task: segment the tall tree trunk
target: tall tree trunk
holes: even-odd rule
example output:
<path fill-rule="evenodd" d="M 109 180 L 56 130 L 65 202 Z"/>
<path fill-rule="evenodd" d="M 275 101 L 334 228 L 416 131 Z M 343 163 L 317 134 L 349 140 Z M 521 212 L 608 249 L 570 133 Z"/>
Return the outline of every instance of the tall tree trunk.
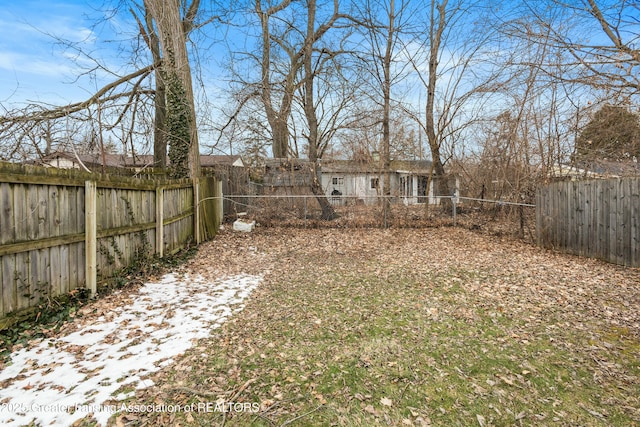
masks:
<path fill-rule="evenodd" d="M 284 92 L 279 110 L 276 110 L 272 100 L 271 81 L 271 46 L 272 40 L 269 25 L 270 16 L 286 8 L 291 2 L 291 0 L 284 0 L 280 3 L 274 6 L 270 7 L 265 11 L 262 10 L 261 0 L 255 0 L 255 10 L 261 22 L 262 47 L 261 60 L 261 87 L 260 89 L 261 99 L 264 106 L 268 121 L 272 131 L 272 150 L 274 158 L 284 158 L 288 157 L 289 145 L 289 136 L 288 121 L 291 111 L 294 90 L 293 79 L 298 70 L 298 62 L 297 58 L 291 58 L 291 66 L 287 75 L 285 85 Z"/>
<path fill-rule="evenodd" d="M 309 149 L 309 159 L 312 165 L 311 171 L 312 175 L 311 189 L 321 207 L 323 220 L 334 220 L 337 216 L 335 210 L 327 198 L 322 187 L 318 151 L 319 140 L 318 129 L 318 122 L 315 108 L 314 93 L 314 71 L 312 66 L 313 52 L 313 45 L 315 34 L 315 22 L 316 0 L 308 0 L 308 11 L 307 32 L 303 48 L 304 94 L 304 109 L 307 122 L 309 129 L 308 143 Z"/>
<path fill-rule="evenodd" d="M 382 155 L 384 176 L 383 183 L 383 224 L 386 229 L 391 213 L 390 205 L 391 185 L 390 181 L 391 177 L 390 164 L 390 140 L 391 136 L 390 132 L 391 88 L 391 63 L 393 52 L 394 37 L 396 32 L 395 23 L 395 0 L 390 0 L 389 6 L 388 23 L 388 31 L 386 39 L 385 55 L 383 61 L 383 72 L 384 76 L 383 87 L 383 119 L 382 123 L 383 139 Z"/>
<path fill-rule="evenodd" d="M 170 78 L 168 90 L 174 96 L 183 97 L 186 99 L 168 99 L 168 103 L 177 101 L 183 104 L 180 108 L 184 108 L 185 124 L 188 128 L 189 141 L 183 141 L 188 145 L 187 149 L 188 163 L 188 177 L 195 178 L 200 176 L 199 146 L 195 112 L 195 105 L 192 84 L 192 79 L 187 51 L 185 31 L 187 28 L 180 15 L 180 7 L 179 0 L 146 0 L 146 4 L 156 22 L 158 30 L 163 59 L 162 64 L 163 75 L 165 79 Z M 194 0 L 193 4 L 197 9 L 198 0 Z M 177 89 L 171 85 L 177 85 L 181 86 Z M 172 135 L 168 135 L 170 142 Z M 167 104 L 168 109 L 173 107 Z"/>
<path fill-rule="evenodd" d="M 289 138 L 289 130 L 287 121 L 278 114 L 274 112 L 269 119 L 270 126 L 272 130 L 272 136 L 273 140 L 272 145 L 273 158 L 288 158 Z"/>
<path fill-rule="evenodd" d="M 166 87 L 159 68 L 155 68 L 155 81 L 156 87 L 154 101 L 155 112 L 154 123 L 154 167 L 165 169 L 167 167 L 166 106 Z M 161 55 L 160 42 L 157 34 L 153 27 L 153 20 L 149 11 L 145 10 L 146 33 L 149 36 L 145 38 L 152 54 L 152 57 L 155 64 L 161 64 Z"/>
<path fill-rule="evenodd" d="M 425 112 L 425 127 L 433 164 L 433 173 L 437 179 L 439 194 L 442 196 L 450 196 L 449 191 L 448 180 L 446 179 L 444 167 L 440 150 L 441 142 L 436 133 L 435 126 L 435 97 L 437 78 L 438 57 L 443 34 L 446 24 L 446 7 L 449 0 L 444 0 L 441 4 L 437 5 L 438 20 L 437 27 L 435 20 L 436 7 L 435 0 L 432 0 L 431 5 L 430 40 L 430 48 L 429 69 L 427 93 L 427 102 Z M 447 210 L 451 205 L 450 198 L 441 199 L 441 205 Z"/>

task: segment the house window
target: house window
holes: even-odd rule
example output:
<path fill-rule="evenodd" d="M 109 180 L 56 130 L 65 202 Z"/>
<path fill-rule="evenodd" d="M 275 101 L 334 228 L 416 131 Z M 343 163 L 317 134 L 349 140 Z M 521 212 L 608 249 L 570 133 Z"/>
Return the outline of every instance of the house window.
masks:
<path fill-rule="evenodd" d="M 371 189 L 378 189 L 379 187 L 379 178 L 371 178 Z"/>
<path fill-rule="evenodd" d="M 344 178 L 342 177 L 336 177 L 332 178 L 332 184 L 336 186 L 343 186 L 344 184 Z"/>

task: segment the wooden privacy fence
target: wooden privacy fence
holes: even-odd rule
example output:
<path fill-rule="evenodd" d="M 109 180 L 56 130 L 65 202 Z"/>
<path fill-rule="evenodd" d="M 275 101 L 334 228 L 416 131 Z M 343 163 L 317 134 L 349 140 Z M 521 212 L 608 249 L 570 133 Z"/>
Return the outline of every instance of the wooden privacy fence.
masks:
<path fill-rule="evenodd" d="M 536 206 L 536 224 L 538 244 L 544 247 L 550 247 L 579 255 L 598 258 L 610 262 L 627 266 L 640 267 L 640 178 L 632 178 L 559 182 L 548 185 L 538 190 Z"/>
<path fill-rule="evenodd" d="M 89 288 L 94 295 L 99 283 L 106 283 L 116 277 L 121 270 L 154 255 L 161 256 L 173 253 L 189 245 L 213 237 L 220 224 L 222 214 L 218 198 L 222 196 L 220 183 L 211 177 L 194 180 L 143 180 L 120 177 L 105 177 L 73 170 L 62 170 L 0 163 L 0 281 L 1 289 L 0 322 L 9 315 L 30 309 L 44 300 L 81 288 Z"/>

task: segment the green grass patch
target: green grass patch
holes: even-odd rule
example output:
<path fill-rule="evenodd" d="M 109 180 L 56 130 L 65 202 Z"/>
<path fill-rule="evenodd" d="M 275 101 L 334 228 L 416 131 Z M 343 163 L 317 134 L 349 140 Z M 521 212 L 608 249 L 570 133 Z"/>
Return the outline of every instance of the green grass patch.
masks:
<path fill-rule="evenodd" d="M 544 317 L 546 312 L 535 303 L 516 305 L 475 292 L 496 277 L 466 268 L 431 270 L 421 266 L 409 270 L 406 264 L 380 263 L 375 258 L 346 260 L 335 253 L 320 258 L 300 256 L 270 278 L 242 312 L 205 340 L 206 355 L 202 356 L 202 346 L 185 356 L 192 369 L 186 372 L 171 371 L 167 378 L 204 392 L 200 396 L 179 391 L 163 394 L 166 403 L 218 400 L 260 404 L 260 411 L 218 413 L 177 414 L 173 420 L 184 425 L 268 426 L 277 425 L 337 425 L 354 426 L 387 425 L 491 426 L 534 425 L 630 426 L 639 424 L 638 339 L 629 329 L 576 328 Z"/>

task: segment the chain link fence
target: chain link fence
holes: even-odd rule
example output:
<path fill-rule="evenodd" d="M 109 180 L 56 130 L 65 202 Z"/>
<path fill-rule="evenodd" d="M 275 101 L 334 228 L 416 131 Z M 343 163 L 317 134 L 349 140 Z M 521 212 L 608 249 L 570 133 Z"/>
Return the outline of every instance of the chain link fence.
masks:
<path fill-rule="evenodd" d="M 320 204 L 315 195 L 224 195 L 224 201 L 231 208 L 226 211 L 226 222 L 230 223 L 240 218 L 250 221 L 255 221 L 258 226 L 275 226 L 317 228 L 421 228 L 445 226 L 456 226 L 500 236 L 511 236 L 535 242 L 535 205 L 524 203 L 463 197 L 439 196 L 435 197 L 436 203 L 417 202 L 416 198 L 406 198 L 394 196 L 345 196 L 327 197 L 337 215 L 336 219 L 329 221 L 322 220 Z"/>

